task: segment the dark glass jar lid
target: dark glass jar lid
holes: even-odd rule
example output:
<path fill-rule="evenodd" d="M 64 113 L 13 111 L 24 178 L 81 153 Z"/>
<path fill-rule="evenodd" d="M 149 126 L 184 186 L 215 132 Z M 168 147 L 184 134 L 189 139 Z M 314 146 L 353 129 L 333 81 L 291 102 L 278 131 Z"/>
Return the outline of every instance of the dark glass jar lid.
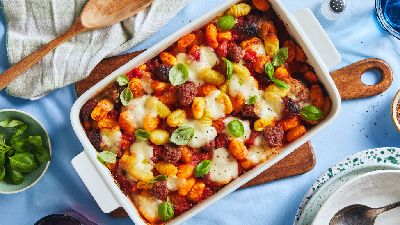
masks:
<path fill-rule="evenodd" d="M 85 225 L 77 219 L 65 214 L 53 214 L 45 217 L 44 217 L 35 223 L 35 225 Z"/>

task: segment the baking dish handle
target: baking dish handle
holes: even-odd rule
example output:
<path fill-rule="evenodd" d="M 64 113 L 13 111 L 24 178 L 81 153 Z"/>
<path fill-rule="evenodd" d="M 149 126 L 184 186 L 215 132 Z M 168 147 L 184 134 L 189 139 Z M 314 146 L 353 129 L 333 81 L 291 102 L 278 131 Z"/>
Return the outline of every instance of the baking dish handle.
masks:
<path fill-rule="evenodd" d="M 80 177 L 99 206 L 104 213 L 109 213 L 113 211 L 121 206 L 108 187 L 88 157 L 85 151 L 80 153 L 80 154 L 73 158 L 71 162 L 74 168 L 77 172 Z"/>
<path fill-rule="evenodd" d="M 329 70 L 338 65 L 341 60 L 341 56 L 324 30 L 310 9 L 306 8 L 293 13 L 293 15 L 298 23 L 302 28 L 304 32 L 309 39 L 313 46 L 317 51 L 326 66 Z"/>

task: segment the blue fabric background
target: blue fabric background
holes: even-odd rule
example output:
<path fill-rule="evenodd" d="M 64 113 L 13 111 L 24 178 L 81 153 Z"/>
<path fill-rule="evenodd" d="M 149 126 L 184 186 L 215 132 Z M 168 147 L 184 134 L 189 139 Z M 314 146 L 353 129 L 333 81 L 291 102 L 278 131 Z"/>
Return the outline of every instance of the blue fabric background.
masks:
<path fill-rule="evenodd" d="M 317 161 L 316 166 L 310 173 L 235 192 L 210 207 L 184 224 L 256 224 L 285 225 L 292 224 L 297 208 L 306 192 L 315 179 L 331 165 L 350 154 L 369 148 L 388 146 L 400 146 L 400 135 L 395 129 L 390 117 L 390 107 L 393 96 L 400 87 L 399 75 L 400 67 L 400 41 L 380 29 L 374 17 L 374 0 L 349 0 L 345 15 L 335 22 L 330 22 L 324 19 L 320 11 L 321 0 L 283 0 L 286 6 L 292 11 L 307 7 L 313 11 L 333 41 L 342 56 L 342 61 L 338 68 L 365 58 L 374 57 L 386 60 L 393 68 L 395 80 L 389 90 L 381 95 L 365 99 L 345 101 L 339 117 L 322 132 L 313 138 L 312 142 L 315 149 Z M 52 139 L 53 157 L 49 170 L 42 180 L 32 188 L 24 192 L 12 195 L 0 195 L 0 225 L 29 225 L 45 215 L 73 209 L 80 212 L 100 224 L 133 224 L 129 219 L 116 219 L 102 213 L 76 173 L 73 169 L 70 162 L 73 157 L 82 151 L 82 147 L 72 130 L 69 119 L 70 109 L 76 98 L 73 85 L 54 92 L 38 101 L 23 100 L 8 96 L 4 91 L 0 93 L 0 108 L 15 108 L 29 112 L 41 120 L 47 129 Z M 134 48 L 134 50 L 146 48 L 160 40 L 190 21 L 196 18 L 221 3 L 223 0 L 194 0 L 163 29 L 145 42 Z M 4 17 L 0 18 L 0 70 L 2 71 L 8 67 L 5 45 L 5 36 Z M 364 78 L 370 82 L 376 80 L 371 72 Z"/>

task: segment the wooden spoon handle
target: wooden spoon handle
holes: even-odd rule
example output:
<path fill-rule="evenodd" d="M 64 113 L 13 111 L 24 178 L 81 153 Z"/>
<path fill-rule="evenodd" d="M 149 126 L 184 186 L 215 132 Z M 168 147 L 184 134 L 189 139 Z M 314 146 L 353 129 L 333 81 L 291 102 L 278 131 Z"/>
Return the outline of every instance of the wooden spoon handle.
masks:
<path fill-rule="evenodd" d="M 45 56 L 61 44 L 66 41 L 70 39 L 79 33 L 87 29 L 78 21 L 65 33 L 55 39 L 23 59 L 22 60 L 5 71 L 0 75 L 0 90 L 4 89 L 7 86 L 15 79 L 20 75 L 26 71 L 32 66 L 41 60 Z"/>
<path fill-rule="evenodd" d="M 331 75 L 338 89 L 342 99 L 351 99 L 367 97 L 379 94 L 383 92 L 388 89 L 391 84 L 393 80 L 393 76 L 392 71 L 390 67 L 385 61 L 379 59 L 373 58 L 362 60 L 337 70 L 332 72 Z M 381 80 L 378 84 L 374 85 L 366 85 L 361 81 L 361 77 L 366 71 L 376 69 L 380 71 L 382 75 Z"/>

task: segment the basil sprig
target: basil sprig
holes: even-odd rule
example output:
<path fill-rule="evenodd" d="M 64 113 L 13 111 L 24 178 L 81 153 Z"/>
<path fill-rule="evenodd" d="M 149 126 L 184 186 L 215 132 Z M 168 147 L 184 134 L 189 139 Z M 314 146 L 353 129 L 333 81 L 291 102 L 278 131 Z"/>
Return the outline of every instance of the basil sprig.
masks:
<path fill-rule="evenodd" d="M 233 28 L 236 22 L 235 18 L 233 16 L 229 15 L 226 15 L 219 18 L 216 24 L 217 24 L 218 28 L 219 28 L 223 31 L 225 31 L 229 30 Z"/>
<path fill-rule="evenodd" d="M 271 63 L 267 63 L 264 68 L 265 72 L 273 83 L 278 87 L 283 89 L 287 89 L 288 87 L 288 85 L 283 81 L 279 79 L 275 78 L 274 73 L 275 73 L 275 69 L 273 64 Z"/>
<path fill-rule="evenodd" d="M 194 128 L 187 126 L 182 126 L 178 128 L 172 133 L 170 140 L 173 143 L 177 145 L 184 145 L 188 144 L 193 137 L 194 135 Z"/>
<path fill-rule="evenodd" d="M 147 131 L 143 129 L 137 129 L 135 132 L 135 136 L 137 140 L 145 141 L 146 140 L 150 137 L 150 132 Z"/>
<path fill-rule="evenodd" d="M 117 81 L 120 86 L 124 86 L 128 84 L 129 82 L 129 78 L 124 74 L 121 75 L 117 77 Z"/>
<path fill-rule="evenodd" d="M 120 97 L 121 103 L 125 106 L 127 106 L 129 103 L 133 98 L 134 97 L 132 92 L 128 86 L 127 88 L 126 88 L 121 92 Z"/>
<path fill-rule="evenodd" d="M 225 58 L 223 58 L 224 61 L 226 65 L 226 71 L 227 69 L 226 73 L 227 79 L 230 80 L 232 78 L 233 74 L 233 66 L 232 62 Z"/>
<path fill-rule="evenodd" d="M 300 113 L 302 118 L 306 120 L 315 121 L 317 121 L 323 118 L 324 116 L 324 112 L 318 108 L 314 106 L 310 105 L 306 106 L 304 106 Z"/>
<path fill-rule="evenodd" d="M 8 119 L 0 121 L 0 127 L 5 128 L 0 131 L 0 180 L 7 178 L 10 183 L 17 184 L 23 183 L 25 174 L 35 170 L 39 167 L 40 163 L 44 163 L 50 160 L 50 153 L 47 147 L 43 143 L 41 136 L 29 136 L 27 133 L 28 125 L 21 121 L 13 119 Z"/>
<path fill-rule="evenodd" d="M 182 64 L 183 63 L 178 63 L 178 64 L 172 67 L 169 72 L 169 79 L 170 83 L 174 86 L 180 85 L 184 83 L 188 80 L 189 76 L 189 73 L 187 68 L 186 65 Z"/>
<path fill-rule="evenodd" d="M 163 181 L 167 180 L 168 177 L 165 175 L 159 175 L 155 177 L 149 181 L 148 182 L 149 184 L 153 184 L 159 181 Z"/>
<path fill-rule="evenodd" d="M 195 177 L 200 178 L 198 177 L 203 177 L 205 175 L 210 171 L 211 167 L 211 161 L 209 160 L 204 160 L 200 162 L 196 167 L 194 173 L 195 171 Z"/>
<path fill-rule="evenodd" d="M 102 163 L 115 163 L 116 161 L 116 157 L 118 156 L 114 153 L 109 151 L 103 151 L 97 154 L 97 159 Z"/>
<path fill-rule="evenodd" d="M 228 126 L 229 133 L 235 137 L 240 137 L 244 135 L 244 127 L 242 122 L 238 120 L 231 120 L 233 121 L 229 122 L 227 126 Z"/>
<path fill-rule="evenodd" d="M 251 105 L 255 104 L 257 100 L 257 96 L 255 95 L 253 96 L 252 96 L 247 100 L 245 104 L 250 105 Z"/>
<path fill-rule="evenodd" d="M 158 207 L 158 214 L 159 218 L 163 221 L 167 221 L 173 218 L 174 216 L 174 207 L 172 203 L 168 200 L 165 202 L 161 203 Z"/>
<path fill-rule="evenodd" d="M 273 66 L 277 67 L 282 65 L 283 64 L 284 64 L 288 57 L 288 48 L 282 48 L 280 49 L 276 52 L 272 61 Z"/>

